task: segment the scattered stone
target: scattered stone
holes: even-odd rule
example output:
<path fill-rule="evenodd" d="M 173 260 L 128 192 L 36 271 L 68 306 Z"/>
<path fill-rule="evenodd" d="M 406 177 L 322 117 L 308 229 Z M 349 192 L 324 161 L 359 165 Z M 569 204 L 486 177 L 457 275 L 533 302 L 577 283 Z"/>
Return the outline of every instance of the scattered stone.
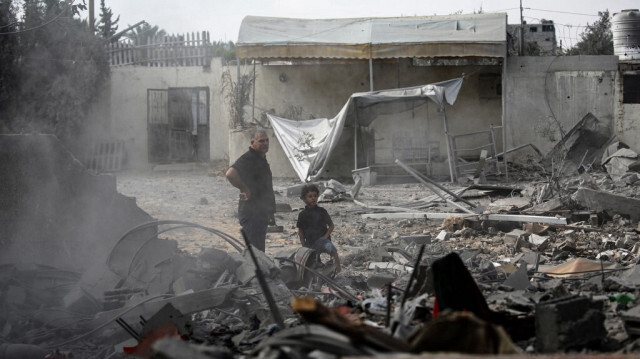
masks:
<path fill-rule="evenodd" d="M 538 251 L 544 251 L 548 248 L 549 244 L 549 238 L 545 236 L 535 235 L 537 234 L 531 234 L 529 237 L 529 241 L 535 246 L 536 246 Z"/>
<path fill-rule="evenodd" d="M 411 244 L 414 243 L 418 245 L 429 244 L 431 243 L 432 237 L 430 233 L 427 233 L 422 235 L 400 236 L 400 238 L 403 242 L 407 244 Z"/>
<path fill-rule="evenodd" d="M 436 238 L 436 240 L 442 242 L 442 241 L 446 241 L 450 239 L 451 234 L 445 230 L 442 230 L 438 235 Z"/>
<path fill-rule="evenodd" d="M 510 246 L 514 246 L 515 248 L 515 245 L 518 239 L 523 238 L 527 233 L 524 231 L 519 229 L 515 229 L 510 232 L 505 234 L 505 235 L 503 239 L 505 244 Z"/>
<path fill-rule="evenodd" d="M 290 204 L 281 202 L 276 202 L 276 212 L 291 212 L 292 210 L 292 208 Z"/>
<path fill-rule="evenodd" d="M 526 265 L 522 265 L 517 271 L 509 276 L 505 281 L 503 285 L 510 287 L 516 290 L 523 290 L 527 289 L 530 285 L 529 275 L 528 277 Z"/>

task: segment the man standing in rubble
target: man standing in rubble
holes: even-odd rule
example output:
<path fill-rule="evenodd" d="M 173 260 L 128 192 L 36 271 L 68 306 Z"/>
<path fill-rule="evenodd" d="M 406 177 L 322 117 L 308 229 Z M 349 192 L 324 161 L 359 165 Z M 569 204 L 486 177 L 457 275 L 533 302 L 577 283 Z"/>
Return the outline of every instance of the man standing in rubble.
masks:
<path fill-rule="evenodd" d="M 241 227 L 250 243 L 256 248 L 265 252 L 265 239 L 268 225 L 275 225 L 275 198 L 273 190 L 272 174 L 265 156 L 269 149 L 269 139 L 267 133 L 263 130 L 256 130 L 251 133 L 250 147 L 226 172 L 225 176 L 232 185 L 240 190 L 238 210 L 238 216 Z"/>

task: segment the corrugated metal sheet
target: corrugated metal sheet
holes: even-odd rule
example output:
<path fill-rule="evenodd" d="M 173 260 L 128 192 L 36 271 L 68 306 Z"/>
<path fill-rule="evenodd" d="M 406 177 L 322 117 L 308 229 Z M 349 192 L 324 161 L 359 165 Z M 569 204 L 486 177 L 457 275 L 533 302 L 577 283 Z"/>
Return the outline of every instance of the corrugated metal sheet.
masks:
<path fill-rule="evenodd" d="M 336 58 L 355 59 L 413 57 L 460 57 L 467 56 L 500 57 L 504 56 L 507 40 L 506 13 L 481 14 L 417 17 L 382 18 L 330 19 L 298 19 L 246 16 L 242 22 L 237 43 L 237 54 L 239 58 Z"/>

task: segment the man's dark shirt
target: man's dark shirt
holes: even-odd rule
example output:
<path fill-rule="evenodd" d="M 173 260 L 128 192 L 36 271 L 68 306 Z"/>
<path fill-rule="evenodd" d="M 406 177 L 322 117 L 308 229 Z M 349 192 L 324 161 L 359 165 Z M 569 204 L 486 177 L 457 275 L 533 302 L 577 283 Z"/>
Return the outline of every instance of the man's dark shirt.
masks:
<path fill-rule="evenodd" d="M 311 247 L 314 242 L 325 234 L 329 225 L 333 225 L 331 218 L 327 211 L 323 207 L 316 206 L 312 208 L 304 207 L 306 208 L 299 213 L 297 224 L 296 226 L 303 231 L 305 239 L 305 247 Z"/>
<path fill-rule="evenodd" d="M 275 211 L 275 196 L 273 191 L 272 174 L 270 167 L 266 159 L 260 155 L 261 154 L 250 147 L 232 166 L 237 172 L 250 191 L 250 196 L 249 200 L 239 200 L 238 211 L 239 215 L 272 215 Z"/>

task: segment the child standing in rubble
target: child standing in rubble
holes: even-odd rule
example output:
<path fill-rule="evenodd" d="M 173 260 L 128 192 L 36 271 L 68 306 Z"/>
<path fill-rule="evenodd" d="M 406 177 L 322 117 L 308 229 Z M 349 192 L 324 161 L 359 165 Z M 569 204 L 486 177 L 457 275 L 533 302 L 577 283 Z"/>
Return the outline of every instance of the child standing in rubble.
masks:
<path fill-rule="evenodd" d="M 300 212 L 297 221 L 298 235 L 302 246 L 313 249 L 320 253 L 327 253 L 332 257 L 336 265 L 336 273 L 341 272 L 341 265 L 339 256 L 336 248 L 331 241 L 331 234 L 334 228 L 334 225 L 330 216 L 324 208 L 318 206 L 317 202 L 319 195 L 319 190 L 317 186 L 313 184 L 307 184 L 302 189 L 301 198 L 305 205 L 305 209 Z"/>

